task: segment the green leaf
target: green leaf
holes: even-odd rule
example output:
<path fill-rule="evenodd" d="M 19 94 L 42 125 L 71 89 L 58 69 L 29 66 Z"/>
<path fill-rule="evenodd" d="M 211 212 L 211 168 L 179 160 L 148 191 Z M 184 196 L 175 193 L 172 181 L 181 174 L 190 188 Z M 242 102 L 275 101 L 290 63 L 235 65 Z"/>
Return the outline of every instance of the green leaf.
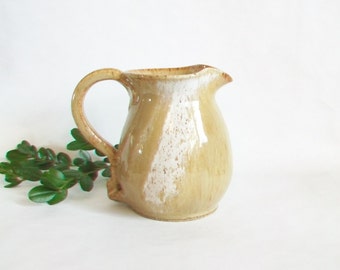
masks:
<path fill-rule="evenodd" d="M 82 172 L 86 173 L 90 173 L 94 172 L 98 170 L 94 164 L 93 162 L 89 161 L 85 162 L 82 166 L 79 166 L 79 170 Z"/>
<path fill-rule="evenodd" d="M 73 141 L 68 144 L 67 145 L 67 149 L 72 151 L 83 150 L 87 150 L 85 151 L 92 150 L 95 148 L 92 145 L 86 142 L 83 142 Z"/>
<path fill-rule="evenodd" d="M 67 149 L 70 150 L 91 150 L 95 149 L 84 137 L 79 130 L 80 129 L 75 128 L 71 130 L 71 134 L 75 140 L 76 141 L 71 142 L 67 145 Z"/>
<path fill-rule="evenodd" d="M 71 130 L 71 134 L 76 141 L 83 142 L 88 142 L 85 138 L 81 133 L 79 129 L 78 128 L 74 128 Z"/>
<path fill-rule="evenodd" d="M 92 160 L 90 154 L 88 152 L 81 150 L 79 152 L 79 156 L 86 161 L 90 161 Z"/>
<path fill-rule="evenodd" d="M 1 162 L 0 165 L 0 174 L 6 174 L 12 172 L 12 167 L 10 163 L 6 162 Z"/>
<path fill-rule="evenodd" d="M 74 139 L 78 141 L 86 141 L 84 137 L 82 135 L 79 129 L 78 128 L 74 128 L 71 130 L 71 134 Z"/>
<path fill-rule="evenodd" d="M 5 177 L 5 181 L 8 182 L 15 182 L 20 181 L 18 177 L 18 176 L 13 173 L 8 173 L 10 174 L 6 174 Z"/>
<path fill-rule="evenodd" d="M 43 160 L 54 160 L 52 161 L 56 160 L 56 155 L 54 151 L 52 149 L 48 148 L 41 147 L 38 151 L 38 157 Z"/>
<path fill-rule="evenodd" d="M 40 160 L 36 161 L 36 165 L 38 169 L 39 168 L 41 170 L 47 170 L 54 166 L 54 161 L 50 160 Z"/>
<path fill-rule="evenodd" d="M 97 176 L 98 178 L 98 173 L 96 170 L 95 172 L 89 173 L 88 176 L 91 177 L 91 178 L 93 181 L 96 180 Z"/>
<path fill-rule="evenodd" d="M 95 150 L 95 154 L 100 157 L 102 157 L 107 156 L 105 154 L 96 149 Z"/>
<path fill-rule="evenodd" d="M 85 175 L 81 172 L 77 170 L 69 169 L 69 170 L 62 171 L 64 175 L 67 180 L 67 186 L 64 187 L 66 188 L 70 188 L 79 182 L 79 179 Z"/>
<path fill-rule="evenodd" d="M 64 189 L 68 184 L 68 183 L 65 179 L 65 178 L 64 174 L 60 171 L 52 168 L 48 171 L 43 173 L 41 177 L 41 184 L 46 187 L 53 190 L 57 190 Z"/>
<path fill-rule="evenodd" d="M 87 191 L 91 191 L 93 187 L 93 181 L 90 176 L 86 175 L 85 175 L 80 179 L 79 183 L 82 189 L 82 190 Z"/>
<path fill-rule="evenodd" d="M 86 161 L 84 159 L 80 158 L 76 158 L 73 160 L 73 164 L 78 167 L 79 167 L 85 164 Z"/>
<path fill-rule="evenodd" d="M 57 192 L 53 198 L 47 202 L 49 205 L 53 205 L 58 203 L 62 201 L 67 197 L 68 191 L 66 190 L 59 190 L 61 191 Z"/>
<path fill-rule="evenodd" d="M 27 159 L 29 155 L 22 153 L 18 150 L 11 150 L 7 152 L 6 157 L 9 161 L 14 162 L 12 161 L 16 162 L 20 161 L 25 160 Z"/>
<path fill-rule="evenodd" d="M 102 161 L 96 161 L 92 163 L 94 164 L 96 168 L 101 169 L 107 168 L 108 166 L 108 164 L 106 162 Z"/>
<path fill-rule="evenodd" d="M 58 162 L 59 162 L 65 165 L 69 165 L 67 166 L 71 165 L 71 161 L 72 163 L 71 158 L 65 153 L 61 152 L 57 154 L 57 158 Z"/>
<path fill-rule="evenodd" d="M 72 161 L 70 157 L 66 154 L 61 152 L 62 153 L 58 153 L 56 158 L 58 163 L 56 164 L 55 169 L 57 169 L 63 171 L 67 169 L 71 166 Z"/>
<path fill-rule="evenodd" d="M 83 173 L 77 170 L 71 169 L 63 171 L 64 176 L 67 178 L 74 178 L 79 180 L 82 177 Z"/>
<path fill-rule="evenodd" d="M 37 181 L 41 179 L 42 173 L 38 168 L 23 165 L 15 169 L 15 173 L 22 177 L 23 179 L 33 181 Z"/>
<path fill-rule="evenodd" d="M 48 157 L 48 153 L 46 149 L 47 148 L 41 147 L 38 151 L 38 157 L 42 159 L 47 159 Z"/>
<path fill-rule="evenodd" d="M 3 187 L 8 188 L 14 187 L 20 184 L 22 181 L 21 179 L 12 173 L 8 174 L 6 174 L 5 179 L 5 181 L 9 183 L 10 184 L 8 184 Z"/>
<path fill-rule="evenodd" d="M 102 175 L 104 177 L 111 177 L 111 172 L 110 168 L 105 168 L 107 169 L 103 170 Z"/>
<path fill-rule="evenodd" d="M 18 186 L 21 182 L 14 182 L 9 184 L 8 184 L 3 187 L 7 188 L 10 188 Z"/>
<path fill-rule="evenodd" d="M 56 160 L 56 155 L 54 151 L 52 149 L 48 148 L 46 150 L 48 158 L 51 160 Z"/>
<path fill-rule="evenodd" d="M 23 141 L 19 144 L 17 146 L 18 151 L 24 154 L 31 156 L 35 156 L 37 152 L 36 147 L 32 145 L 28 142 L 24 140 L 25 141 Z"/>
<path fill-rule="evenodd" d="M 56 191 L 44 186 L 38 186 L 31 189 L 28 194 L 29 199 L 34 202 L 39 203 L 45 203 L 53 199 L 58 193 L 58 191 Z"/>

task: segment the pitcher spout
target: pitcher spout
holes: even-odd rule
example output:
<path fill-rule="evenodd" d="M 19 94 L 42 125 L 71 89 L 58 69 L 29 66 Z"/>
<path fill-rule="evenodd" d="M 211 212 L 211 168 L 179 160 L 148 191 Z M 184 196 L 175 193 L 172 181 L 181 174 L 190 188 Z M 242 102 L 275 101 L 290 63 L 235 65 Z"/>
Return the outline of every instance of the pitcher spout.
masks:
<path fill-rule="evenodd" d="M 214 91 L 216 91 L 222 86 L 230 82 L 232 82 L 232 79 L 230 75 L 222 71 L 221 70 L 211 66 L 201 65 L 205 68 L 201 70 L 206 73 L 208 75 L 209 79 L 209 84 L 211 85 L 211 89 Z"/>
<path fill-rule="evenodd" d="M 232 78 L 230 75 L 224 72 L 222 72 L 221 76 L 223 77 L 224 83 L 225 84 L 230 83 L 228 82 L 232 82 L 233 79 Z"/>

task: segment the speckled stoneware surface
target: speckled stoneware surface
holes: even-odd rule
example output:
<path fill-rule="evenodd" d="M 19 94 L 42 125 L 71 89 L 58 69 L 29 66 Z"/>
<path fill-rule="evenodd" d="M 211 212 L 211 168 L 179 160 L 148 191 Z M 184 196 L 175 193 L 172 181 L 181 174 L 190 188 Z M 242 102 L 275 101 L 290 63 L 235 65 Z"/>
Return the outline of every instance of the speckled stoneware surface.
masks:
<path fill-rule="evenodd" d="M 125 72 L 114 69 L 103 69 L 92 72 L 82 79 L 77 86 L 74 93 L 72 103 L 72 110 L 75 121 L 83 135 L 98 149 L 107 155 L 110 161 L 112 178 L 108 181 L 108 194 L 111 199 L 126 203 L 136 212 L 146 217 L 161 220 L 188 220 L 201 217 L 213 212 L 217 207 L 219 201 L 225 192 L 229 184 L 232 170 L 230 147 L 228 135 L 223 119 L 216 105 L 214 97 L 216 91 L 223 85 L 231 81 L 231 76 L 215 68 L 203 64 L 179 68 L 134 70 Z M 130 96 L 130 102 L 127 119 L 123 130 L 118 150 L 98 134 L 89 123 L 85 115 L 83 104 L 86 93 L 93 84 L 103 80 L 115 80 L 121 83 L 127 90 Z"/>

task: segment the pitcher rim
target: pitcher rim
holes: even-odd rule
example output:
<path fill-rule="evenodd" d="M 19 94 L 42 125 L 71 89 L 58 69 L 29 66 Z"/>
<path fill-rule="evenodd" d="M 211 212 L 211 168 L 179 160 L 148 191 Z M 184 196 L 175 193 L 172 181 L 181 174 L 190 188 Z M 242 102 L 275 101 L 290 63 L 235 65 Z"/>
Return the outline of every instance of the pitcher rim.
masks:
<path fill-rule="evenodd" d="M 197 76 L 200 73 L 208 69 L 213 69 L 217 71 L 219 71 L 220 70 L 216 68 L 208 65 L 202 64 L 196 64 L 198 65 L 193 65 L 180 67 L 160 68 L 155 68 L 137 69 L 129 70 L 124 72 L 125 75 L 130 76 L 142 78 L 149 77 L 161 79 L 178 78 L 188 78 Z M 226 74 L 224 72 L 220 71 L 222 74 Z"/>

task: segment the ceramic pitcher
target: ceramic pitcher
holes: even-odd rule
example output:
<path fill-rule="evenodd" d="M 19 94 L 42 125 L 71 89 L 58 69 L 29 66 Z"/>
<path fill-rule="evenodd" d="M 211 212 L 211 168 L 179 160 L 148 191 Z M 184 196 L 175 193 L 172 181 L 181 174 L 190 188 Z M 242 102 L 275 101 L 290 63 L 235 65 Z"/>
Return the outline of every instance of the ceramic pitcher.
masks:
<path fill-rule="evenodd" d="M 159 220 L 191 220 L 210 214 L 217 208 L 218 203 L 228 187 L 231 176 L 231 154 L 228 133 L 221 114 L 215 102 L 215 93 L 223 85 L 233 80 L 229 75 L 213 67 L 205 65 L 188 66 L 190 67 L 133 70 L 125 72 L 110 68 L 97 70 L 87 75 L 80 81 L 75 90 L 72 101 L 72 113 L 78 128 L 89 142 L 108 157 L 111 165 L 111 177 L 107 184 L 109 198 L 128 204 L 134 211 L 146 217 Z M 114 147 L 97 132 L 89 123 L 84 112 L 84 97 L 92 85 L 102 80 L 116 80 L 124 86 L 130 97 L 130 102 L 127 118 L 118 148 Z"/>

